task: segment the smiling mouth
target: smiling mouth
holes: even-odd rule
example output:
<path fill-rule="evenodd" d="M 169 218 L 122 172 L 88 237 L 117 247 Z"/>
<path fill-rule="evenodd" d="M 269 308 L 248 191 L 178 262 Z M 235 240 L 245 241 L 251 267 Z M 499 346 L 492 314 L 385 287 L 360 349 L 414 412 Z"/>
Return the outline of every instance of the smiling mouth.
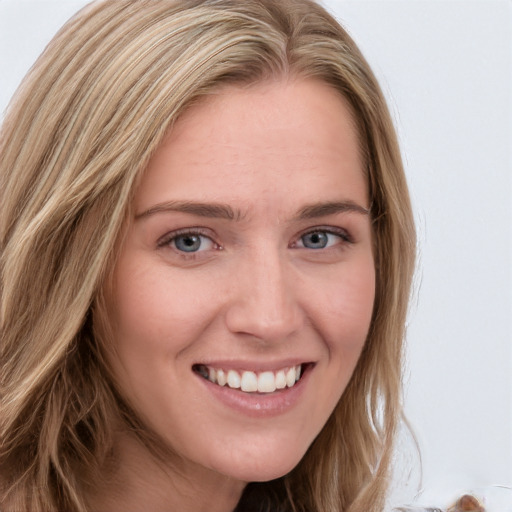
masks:
<path fill-rule="evenodd" d="M 193 366 L 193 371 L 201 376 L 205 379 L 219 386 L 226 386 L 232 389 L 236 389 L 248 393 L 271 393 L 288 388 L 292 388 L 300 379 L 304 371 L 308 365 L 306 364 L 283 368 L 276 371 L 264 371 L 260 372 L 248 371 L 226 370 L 201 364 L 197 364 Z"/>

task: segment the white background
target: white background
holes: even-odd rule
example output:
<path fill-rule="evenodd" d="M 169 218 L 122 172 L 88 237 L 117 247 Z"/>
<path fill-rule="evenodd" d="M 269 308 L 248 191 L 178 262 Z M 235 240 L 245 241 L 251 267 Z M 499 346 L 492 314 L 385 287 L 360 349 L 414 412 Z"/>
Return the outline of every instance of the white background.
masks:
<path fill-rule="evenodd" d="M 416 501 L 444 507 L 458 493 L 471 490 L 487 496 L 488 506 L 493 507 L 494 485 L 512 486 L 512 1 L 502 0 L 457 1 L 453 0 L 352 0 L 323 0 L 323 4 L 338 17 L 362 49 L 378 77 L 388 99 L 398 131 L 415 210 L 419 239 L 419 258 L 414 299 L 411 308 L 408 336 L 408 360 L 405 374 L 406 410 L 418 438 L 423 464 L 423 493 Z M 74 0 L 47 1 L 0 0 L 0 110 L 4 110 L 19 81 L 56 30 L 85 2 Z M 501 500 L 490 512 L 512 511 L 512 496 Z"/>

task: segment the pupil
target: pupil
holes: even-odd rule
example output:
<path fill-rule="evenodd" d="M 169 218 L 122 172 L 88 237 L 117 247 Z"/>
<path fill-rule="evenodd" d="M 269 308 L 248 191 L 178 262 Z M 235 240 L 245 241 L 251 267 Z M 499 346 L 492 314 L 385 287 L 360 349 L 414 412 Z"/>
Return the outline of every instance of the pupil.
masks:
<path fill-rule="evenodd" d="M 326 247 L 328 240 L 327 233 L 317 232 L 316 233 L 312 233 L 305 235 L 302 239 L 304 246 L 308 248 L 322 248 Z"/>
<path fill-rule="evenodd" d="M 200 236 L 194 235 L 184 235 L 176 238 L 175 243 L 176 249 L 187 252 L 193 252 L 198 250 L 201 244 Z"/>

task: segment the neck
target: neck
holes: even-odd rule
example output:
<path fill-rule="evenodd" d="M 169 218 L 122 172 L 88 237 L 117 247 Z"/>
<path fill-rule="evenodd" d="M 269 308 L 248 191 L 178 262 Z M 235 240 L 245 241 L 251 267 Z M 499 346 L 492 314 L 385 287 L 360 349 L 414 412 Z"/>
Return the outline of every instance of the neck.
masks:
<path fill-rule="evenodd" d="M 235 509 L 246 484 L 196 464 L 179 460 L 167 461 L 156 459 L 142 443 L 132 435 L 123 433 L 117 436 L 115 451 L 118 455 L 116 460 L 102 475 L 101 482 L 91 495 L 89 501 L 89 509 L 98 512 L 138 512 L 142 510 L 150 510 L 154 512 L 171 512 L 177 510 L 181 512 L 231 512 Z"/>

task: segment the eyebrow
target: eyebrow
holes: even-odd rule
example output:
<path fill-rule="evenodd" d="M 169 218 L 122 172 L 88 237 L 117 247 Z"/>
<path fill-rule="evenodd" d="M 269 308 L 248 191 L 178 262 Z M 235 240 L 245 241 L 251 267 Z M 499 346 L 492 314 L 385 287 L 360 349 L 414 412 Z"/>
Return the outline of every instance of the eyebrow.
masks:
<path fill-rule="evenodd" d="M 246 214 L 240 210 L 223 203 L 208 203 L 188 201 L 167 201 L 169 202 L 160 203 L 136 215 L 135 218 L 137 220 L 151 216 L 155 214 L 169 212 L 180 212 L 208 218 L 218 218 L 233 221 L 239 221 L 245 218 Z M 320 202 L 307 205 L 300 209 L 293 220 L 306 220 L 346 212 L 351 212 L 368 215 L 370 210 L 352 201 L 348 200 L 346 201 L 340 201 Z"/>
<path fill-rule="evenodd" d="M 368 215 L 370 210 L 352 201 L 348 200 L 345 201 L 320 202 L 305 206 L 299 211 L 296 217 L 297 220 L 306 220 L 336 214 L 338 213 L 351 212 Z"/>
<path fill-rule="evenodd" d="M 233 209 L 230 205 L 219 203 L 207 203 L 187 201 L 167 201 L 169 202 L 160 203 L 150 208 L 135 216 L 136 220 L 150 216 L 158 213 L 169 212 L 179 212 L 191 214 L 202 217 L 214 218 L 218 218 L 237 221 L 242 219 L 244 215 L 239 209 Z"/>

